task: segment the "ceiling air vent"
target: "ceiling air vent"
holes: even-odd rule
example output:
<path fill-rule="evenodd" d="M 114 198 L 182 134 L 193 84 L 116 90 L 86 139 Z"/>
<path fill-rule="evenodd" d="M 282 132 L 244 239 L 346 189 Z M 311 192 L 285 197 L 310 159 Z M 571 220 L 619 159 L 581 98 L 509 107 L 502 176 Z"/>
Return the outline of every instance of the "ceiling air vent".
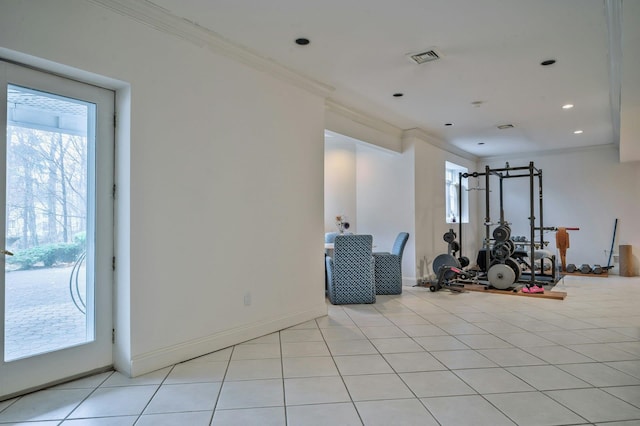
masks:
<path fill-rule="evenodd" d="M 498 129 L 503 130 L 507 129 L 514 128 L 514 125 L 512 124 L 502 124 L 497 126 Z"/>
<path fill-rule="evenodd" d="M 422 64 L 428 62 L 434 61 L 439 59 L 443 56 L 434 49 L 432 49 L 419 53 L 409 54 L 408 57 L 417 64 Z"/>

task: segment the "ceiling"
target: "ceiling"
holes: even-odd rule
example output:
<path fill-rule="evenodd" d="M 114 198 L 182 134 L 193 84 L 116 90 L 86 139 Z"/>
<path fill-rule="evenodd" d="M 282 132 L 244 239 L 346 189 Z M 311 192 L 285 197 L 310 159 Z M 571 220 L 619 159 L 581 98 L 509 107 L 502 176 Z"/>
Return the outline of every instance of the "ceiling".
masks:
<path fill-rule="evenodd" d="M 619 143 L 621 73 L 619 48 L 621 44 L 621 14 L 612 16 L 612 5 L 622 7 L 622 0 L 421 0 L 370 1 L 340 0 L 305 1 L 301 0 L 150 0 L 175 16 L 186 19 L 291 70 L 332 87 L 331 100 L 346 107 L 374 117 L 403 130 L 419 128 L 441 140 L 479 157 L 576 148 Z M 441 55 L 440 59 L 419 65 L 409 59 L 407 54 L 423 52 L 433 48 Z M 309 45 L 299 46 L 294 41 L 302 37 L 310 39 Z M 624 99 L 637 108 L 640 97 Z M 542 66 L 541 61 L 555 59 L 554 65 Z M 496 127 L 504 123 L 514 127 L 502 130 Z M 572 109 L 562 109 L 565 104 L 574 104 Z"/>

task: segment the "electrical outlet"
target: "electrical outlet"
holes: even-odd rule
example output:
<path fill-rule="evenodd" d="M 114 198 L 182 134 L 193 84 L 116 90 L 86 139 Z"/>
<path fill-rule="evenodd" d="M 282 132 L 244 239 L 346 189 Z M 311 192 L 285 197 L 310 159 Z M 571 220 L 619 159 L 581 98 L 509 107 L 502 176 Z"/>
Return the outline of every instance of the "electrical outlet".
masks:
<path fill-rule="evenodd" d="M 250 306 L 251 304 L 251 294 L 250 292 L 246 292 L 244 296 L 244 305 L 246 306 Z"/>

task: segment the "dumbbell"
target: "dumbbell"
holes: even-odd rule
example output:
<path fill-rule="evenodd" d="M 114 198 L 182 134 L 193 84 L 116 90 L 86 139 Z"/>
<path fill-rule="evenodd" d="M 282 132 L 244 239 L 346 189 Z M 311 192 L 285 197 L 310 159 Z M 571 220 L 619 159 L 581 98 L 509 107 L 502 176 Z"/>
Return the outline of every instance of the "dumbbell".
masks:
<path fill-rule="evenodd" d="M 577 268 L 575 264 L 568 264 L 566 267 L 566 272 L 571 273 L 572 273 L 576 272 Z"/>
<path fill-rule="evenodd" d="M 603 267 L 602 269 L 601 265 L 596 264 L 593 266 L 592 273 L 594 274 L 598 274 L 598 275 L 603 273 Z"/>
<path fill-rule="evenodd" d="M 592 269 L 590 265 L 586 264 L 582 264 L 580 268 L 580 272 L 583 274 L 588 274 L 592 272 Z"/>

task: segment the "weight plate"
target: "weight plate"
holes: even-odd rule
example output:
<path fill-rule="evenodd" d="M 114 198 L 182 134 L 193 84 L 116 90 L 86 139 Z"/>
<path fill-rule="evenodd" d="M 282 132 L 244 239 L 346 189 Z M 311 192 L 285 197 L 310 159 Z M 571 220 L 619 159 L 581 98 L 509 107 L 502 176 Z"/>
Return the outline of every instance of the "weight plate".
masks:
<path fill-rule="evenodd" d="M 452 230 L 449 231 L 443 235 L 443 240 L 448 243 L 453 243 L 451 242 L 455 241 L 456 235 L 454 231 Z"/>
<path fill-rule="evenodd" d="M 441 267 L 446 266 L 455 267 L 460 268 L 461 266 L 457 259 L 453 256 L 448 254 L 440 254 L 434 259 L 433 264 L 433 270 L 435 274 L 439 274 L 438 273 Z M 451 275 L 447 274 L 446 278 L 451 278 L 447 275 Z M 451 274 L 454 274 L 452 271 Z"/>
<path fill-rule="evenodd" d="M 512 268 L 515 274 L 515 281 L 513 282 L 517 282 L 520 278 L 521 272 L 520 266 L 516 260 L 510 257 L 505 260 L 505 265 L 506 265 Z"/>
<path fill-rule="evenodd" d="M 509 249 L 509 255 L 511 256 L 515 251 L 515 244 L 513 240 L 509 239 L 510 240 L 505 241 L 505 245 L 507 245 Z"/>
<path fill-rule="evenodd" d="M 470 263 L 469 257 L 463 256 L 459 258 L 458 257 L 458 261 L 459 261 L 462 268 L 463 268 L 467 267 Z"/>
<path fill-rule="evenodd" d="M 488 270 L 487 277 L 491 285 L 495 288 L 502 290 L 512 287 L 515 282 L 515 273 L 511 267 L 507 265 L 503 264 L 495 264 Z"/>
<path fill-rule="evenodd" d="M 501 263 L 509 257 L 511 253 L 509 248 L 507 244 L 503 242 L 499 242 L 501 243 L 495 243 L 492 249 L 492 253 L 495 259 L 499 260 Z"/>
<path fill-rule="evenodd" d="M 501 225 L 494 229 L 494 230 L 492 234 L 495 240 L 501 242 L 507 241 L 510 237 L 510 229 L 507 227 L 509 226 Z"/>
<path fill-rule="evenodd" d="M 460 250 L 460 244 L 456 241 L 452 241 L 454 242 L 449 243 L 449 247 L 452 252 L 456 252 Z"/>

